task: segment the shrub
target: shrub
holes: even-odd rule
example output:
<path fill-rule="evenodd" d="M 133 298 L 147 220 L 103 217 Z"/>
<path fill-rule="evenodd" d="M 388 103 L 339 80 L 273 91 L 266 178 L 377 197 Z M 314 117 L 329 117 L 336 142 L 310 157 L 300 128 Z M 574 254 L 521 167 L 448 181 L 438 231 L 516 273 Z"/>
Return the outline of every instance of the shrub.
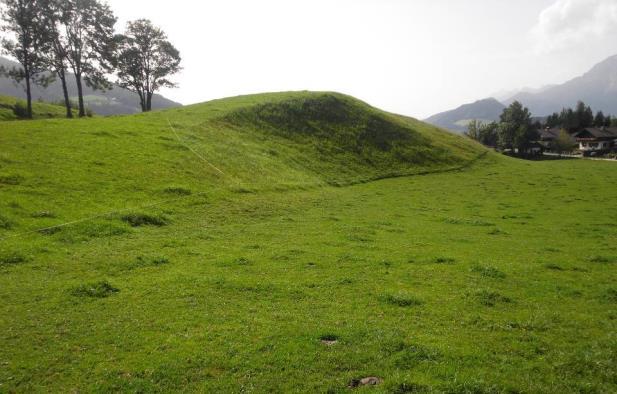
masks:
<path fill-rule="evenodd" d="M 19 101 L 13 106 L 13 112 L 15 116 L 19 119 L 28 119 L 28 111 L 27 104 L 23 102 Z"/>
<path fill-rule="evenodd" d="M 84 284 L 79 286 L 71 290 L 71 294 L 76 297 L 103 298 L 108 297 L 120 291 L 106 281 L 101 281 L 96 283 Z"/>
<path fill-rule="evenodd" d="M 161 215 L 154 215 L 142 213 L 130 213 L 125 215 L 120 218 L 126 222 L 133 227 L 150 226 L 156 226 L 160 227 L 168 224 L 168 219 Z"/>

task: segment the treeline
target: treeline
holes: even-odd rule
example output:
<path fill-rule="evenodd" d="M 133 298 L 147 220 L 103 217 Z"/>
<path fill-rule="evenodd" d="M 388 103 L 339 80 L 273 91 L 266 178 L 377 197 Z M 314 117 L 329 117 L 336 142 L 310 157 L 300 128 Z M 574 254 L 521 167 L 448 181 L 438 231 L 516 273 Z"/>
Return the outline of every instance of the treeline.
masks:
<path fill-rule="evenodd" d="M 111 89 L 114 83 L 139 95 L 141 109 L 146 112 L 151 110 L 152 97 L 160 88 L 177 86 L 168 78 L 180 71 L 181 58 L 178 50 L 169 42 L 165 33 L 145 18 L 129 22 L 124 34 L 116 34 L 115 27 L 117 19 L 108 5 L 100 0 L 0 0 L 1 29 L 5 34 L 1 44 L 4 53 L 16 59 L 22 66 L 0 70 L 2 74 L 24 85 L 27 99 L 26 118 L 32 118 L 32 85 L 36 84 L 45 87 L 55 80 L 59 80 L 62 86 L 67 118 L 73 118 L 73 106 L 67 87 L 69 72 L 74 75 L 77 88 L 77 104 L 79 117 L 87 116 L 84 100 L 83 88 L 84 84 L 94 89 L 105 90 Z"/>
<path fill-rule="evenodd" d="M 519 102 L 515 101 L 501 113 L 499 122 L 484 123 L 473 119 L 468 125 L 468 129 L 465 134 L 469 137 L 480 142 L 485 145 L 498 148 L 504 150 L 517 150 L 524 153 L 531 145 L 531 144 L 539 139 L 538 128 L 534 125 L 530 111 Z"/>
<path fill-rule="evenodd" d="M 540 139 L 539 131 L 544 128 L 558 128 L 564 131 L 558 137 L 556 143 L 565 148 L 573 143 L 570 134 L 587 127 L 617 127 L 617 117 L 606 116 L 600 111 L 594 114 L 593 110 L 580 100 L 575 108 L 564 108 L 561 112 L 550 115 L 544 123 L 537 121 L 533 122 L 531 114 L 520 102 L 516 101 L 503 111 L 499 122 L 484 123 L 473 119 L 469 124 L 465 133 L 469 137 L 480 142 L 485 145 L 505 150 L 509 149 L 523 152 L 535 142 Z"/>
<path fill-rule="evenodd" d="M 569 132 L 575 132 L 588 127 L 617 127 L 617 117 L 614 118 L 609 115 L 604 115 L 602 111 L 598 111 L 595 115 L 591 107 L 587 105 L 583 102 L 579 101 L 574 109 L 572 108 L 565 108 L 559 113 L 554 113 L 548 117 L 544 125 L 544 127 L 565 129 Z"/>

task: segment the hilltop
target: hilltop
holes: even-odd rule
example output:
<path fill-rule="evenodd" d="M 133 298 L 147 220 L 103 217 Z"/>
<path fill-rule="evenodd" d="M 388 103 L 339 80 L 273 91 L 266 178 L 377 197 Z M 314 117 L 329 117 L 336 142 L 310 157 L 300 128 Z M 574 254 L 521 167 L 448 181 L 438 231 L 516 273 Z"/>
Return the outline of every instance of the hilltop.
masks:
<path fill-rule="evenodd" d="M 501 114 L 506 107 L 494 98 L 489 98 L 460 106 L 459 108 L 434 115 L 424 121 L 446 129 L 458 132 L 464 132 L 467 128 L 469 121 L 474 120 L 478 120 L 484 122 L 498 121 Z"/>
<path fill-rule="evenodd" d="M 106 91 L 94 90 L 84 84 L 84 97 L 86 104 L 95 114 L 104 115 L 134 114 L 140 112 L 138 95 L 134 93 L 116 86 L 112 90 Z M 57 80 L 45 88 L 35 85 L 33 87 L 33 100 L 41 100 L 48 103 L 63 102 L 64 99 L 60 82 Z M 25 93 L 23 87 L 14 83 L 14 81 L 4 76 L 0 75 L 0 94 L 25 99 Z M 177 107 L 182 105 L 159 95 L 153 96 L 153 109 L 163 109 Z M 67 72 L 68 89 L 73 101 L 76 101 L 77 90 L 73 74 Z M 0 66 L 8 68 L 17 67 L 21 66 L 17 63 L 4 57 L 0 57 Z"/>
<path fill-rule="evenodd" d="M 0 121 L 15 120 L 19 119 L 20 116 L 15 112 L 16 107 L 26 108 L 26 101 L 14 97 L 6 96 L 0 96 Z M 66 109 L 62 106 L 47 103 L 37 102 L 33 102 L 33 118 L 38 119 L 61 118 L 66 116 Z"/>
<path fill-rule="evenodd" d="M 381 111 L 351 97 L 330 92 L 295 92 L 243 96 L 151 113 L 117 117 L 0 122 L 0 316 L 0 392 L 348 392 L 368 381 L 376 393 L 435 392 L 439 393 L 616 392 L 616 263 L 617 211 L 606 208 L 617 199 L 615 163 L 581 160 L 525 162 L 493 153 L 466 138 L 413 119 Z"/>

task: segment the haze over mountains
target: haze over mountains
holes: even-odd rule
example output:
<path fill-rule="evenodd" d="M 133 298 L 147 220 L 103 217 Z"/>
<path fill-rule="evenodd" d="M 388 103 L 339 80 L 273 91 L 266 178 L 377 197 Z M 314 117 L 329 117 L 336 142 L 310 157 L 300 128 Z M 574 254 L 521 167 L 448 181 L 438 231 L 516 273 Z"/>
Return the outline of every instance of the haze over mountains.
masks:
<path fill-rule="evenodd" d="M 528 107 L 534 116 L 541 117 L 560 111 L 565 107 L 573 107 L 580 100 L 591 106 L 594 111 L 601 111 L 605 114 L 617 115 L 617 54 L 596 65 L 589 71 L 583 75 L 559 85 L 548 86 L 538 89 L 527 89 L 501 101 L 491 98 L 464 105 L 456 109 L 431 116 L 426 121 L 432 124 L 454 131 L 463 132 L 469 120 L 497 121 L 504 107 L 517 100 Z"/>
<path fill-rule="evenodd" d="M 88 87 L 84 83 L 84 92 L 86 104 L 95 114 L 102 115 L 111 115 L 132 114 L 141 112 L 138 95 L 123 88 L 117 87 L 109 91 L 96 91 Z M 59 102 L 63 100 L 62 87 L 58 80 L 45 88 L 33 84 L 33 99 L 48 102 Z M 12 80 L 4 76 L 0 76 L 0 95 L 13 96 L 25 99 L 26 95 L 22 86 L 17 84 Z M 163 109 L 181 106 L 182 105 L 170 100 L 160 95 L 153 96 L 153 109 Z M 73 74 L 67 76 L 70 96 L 76 101 L 76 93 L 77 91 Z M 9 68 L 19 66 L 18 63 L 4 57 L 0 57 L 0 65 Z"/>

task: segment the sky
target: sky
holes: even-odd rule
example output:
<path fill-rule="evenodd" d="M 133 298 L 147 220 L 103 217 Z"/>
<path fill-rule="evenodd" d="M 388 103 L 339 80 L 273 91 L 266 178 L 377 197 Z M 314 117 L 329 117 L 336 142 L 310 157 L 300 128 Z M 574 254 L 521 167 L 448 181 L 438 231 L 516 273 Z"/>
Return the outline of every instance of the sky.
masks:
<path fill-rule="evenodd" d="M 180 51 L 183 58 L 183 71 L 174 78 L 180 87 L 161 91 L 166 96 L 185 105 L 213 99 L 252 93 L 297 90 L 336 91 L 352 95 L 382 109 L 421 118 L 480 99 L 527 87 L 534 88 L 564 82 L 584 73 L 595 64 L 617 53 L 617 0 L 258 0 L 107 0 L 119 19 L 117 27 L 121 32 L 129 19 L 148 18 L 167 32 L 170 40 Z"/>

